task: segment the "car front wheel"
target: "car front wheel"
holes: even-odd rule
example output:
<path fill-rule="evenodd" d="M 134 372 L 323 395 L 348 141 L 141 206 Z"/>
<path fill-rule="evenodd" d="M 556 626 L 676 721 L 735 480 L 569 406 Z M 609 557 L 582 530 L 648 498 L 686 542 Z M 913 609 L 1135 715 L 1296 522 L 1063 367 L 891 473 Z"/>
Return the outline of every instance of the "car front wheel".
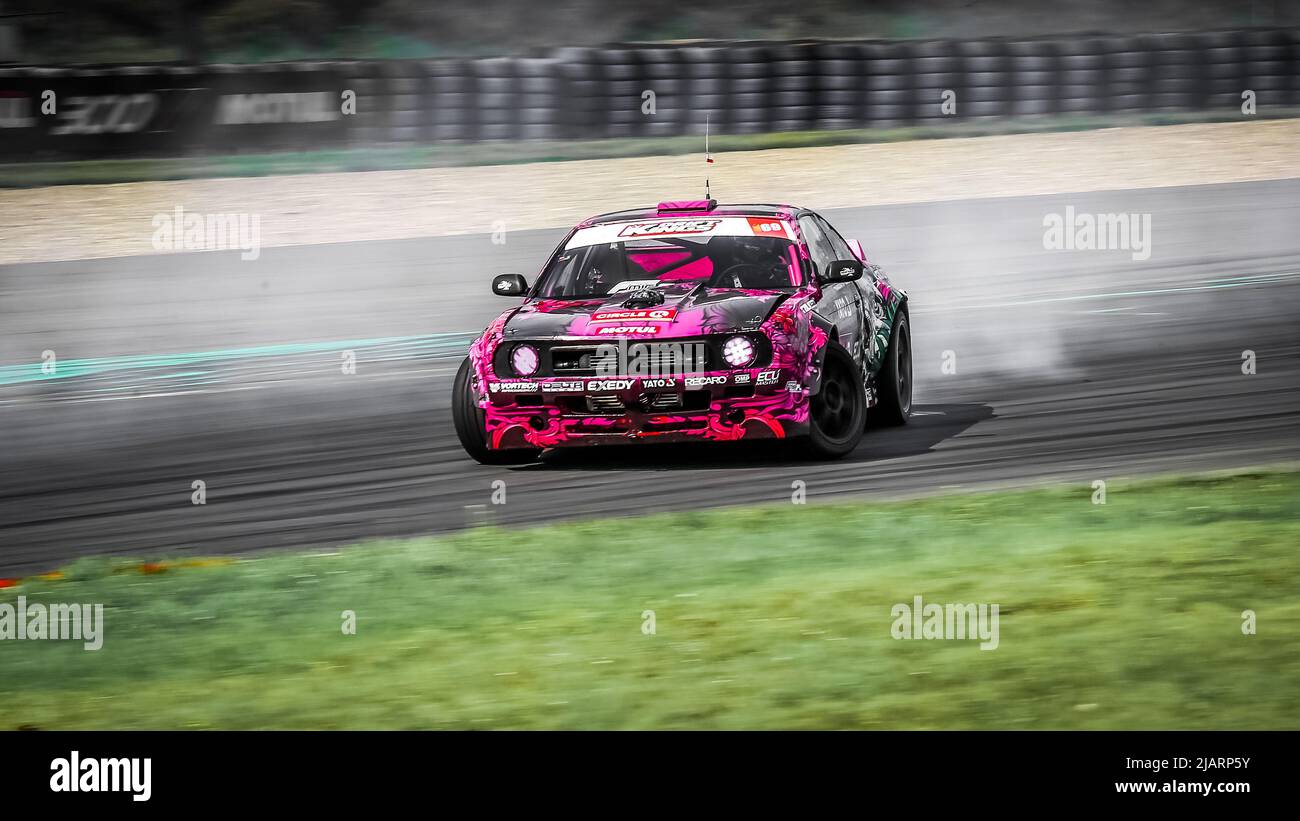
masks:
<path fill-rule="evenodd" d="M 904 308 L 897 314 L 891 333 L 891 340 L 886 356 L 886 362 L 880 373 L 880 402 L 872 411 L 873 420 L 886 425 L 906 425 L 912 410 L 913 377 L 909 317 Z"/>
<path fill-rule="evenodd" d="M 848 351 L 836 342 L 829 342 L 827 347 L 823 363 L 820 389 L 812 398 L 810 410 L 810 442 L 813 455 L 825 459 L 837 459 L 856 449 L 863 435 L 866 415 L 866 397 L 862 376 L 859 368 Z"/>
<path fill-rule="evenodd" d="M 468 356 L 462 363 L 456 375 L 453 387 L 452 406 L 453 423 L 459 440 L 465 450 L 472 458 L 481 463 L 494 465 L 523 463 L 536 459 L 540 451 L 533 449 L 516 449 L 494 450 L 488 447 L 483 413 L 476 400 L 471 383 L 471 364 Z"/>

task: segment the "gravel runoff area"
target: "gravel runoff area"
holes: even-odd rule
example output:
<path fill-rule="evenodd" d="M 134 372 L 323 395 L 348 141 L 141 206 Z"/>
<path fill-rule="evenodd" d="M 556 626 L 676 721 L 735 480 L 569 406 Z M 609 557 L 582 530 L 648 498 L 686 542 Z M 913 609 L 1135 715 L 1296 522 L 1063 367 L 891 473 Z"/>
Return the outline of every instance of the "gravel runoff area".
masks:
<path fill-rule="evenodd" d="M 202 214 L 244 214 L 257 216 L 261 247 L 430 236 L 567 226 L 595 212 L 654 204 L 661 199 L 701 196 L 707 167 L 715 196 L 724 201 L 795 202 L 818 208 L 1252 181 L 1300 177 L 1300 119 L 1198 124 L 754 151 L 717 155 L 715 165 L 705 166 L 702 155 L 626 158 L 509 165 L 135 183 L 0 190 L 0 264 L 154 254 L 155 215 L 173 215 L 177 207 Z"/>

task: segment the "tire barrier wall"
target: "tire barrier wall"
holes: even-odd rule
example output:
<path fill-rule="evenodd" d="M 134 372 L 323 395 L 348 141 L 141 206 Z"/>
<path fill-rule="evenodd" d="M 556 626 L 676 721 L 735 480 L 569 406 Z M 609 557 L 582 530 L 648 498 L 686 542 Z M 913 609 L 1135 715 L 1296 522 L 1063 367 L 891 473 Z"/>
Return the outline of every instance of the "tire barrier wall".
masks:
<path fill-rule="evenodd" d="M 7 161 L 170 156 L 488 141 L 629 138 L 701 134 L 707 113 L 713 134 L 739 134 L 927 125 L 947 121 L 1207 110 L 1238 115 L 1300 106 L 1300 30 L 1252 30 L 1122 36 L 1094 34 L 1064 38 L 892 41 L 699 42 L 680 45 L 634 44 L 554 49 L 529 56 L 390 61 L 328 61 L 238 65 L 172 66 L 0 67 L 0 157 Z"/>

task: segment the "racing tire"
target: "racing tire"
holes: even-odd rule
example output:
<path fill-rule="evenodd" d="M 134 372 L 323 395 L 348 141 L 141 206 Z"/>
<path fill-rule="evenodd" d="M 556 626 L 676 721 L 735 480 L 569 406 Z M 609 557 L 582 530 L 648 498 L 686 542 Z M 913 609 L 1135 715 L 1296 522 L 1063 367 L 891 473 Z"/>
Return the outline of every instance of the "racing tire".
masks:
<path fill-rule="evenodd" d="M 810 432 L 809 439 L 813 456 L 820 459 L 838 459 L 853 451 L 859 443 L 864 433 L 867 403 L 862 373 L 850 353 L 837 342 L 828 342 L 824 356 L 820 386 L 810 403 Z"/>
<path fill-rule="evenodd" d="M 872 414 L 873 422 L 894 426 L 907 425 L 912 409 L 913 375 L 909 318 L 905 308 L 899 310 L 893 326 L 885 364 L 880 373 L 880 399 Z"/>
<path fill-rule="evenodd" d="M 493 465 L 516 464 L 532 461 L 538 457 L 540 450 L 527 448 L 517 449 L 494 450 L 487 447 L 485 422 L 482 411 L 475 400 L 470 378 L 471 364 L 468 356 L 462 363 L 456 375 L 453 386 L 452 409 L 453 422 L 458 439 L 468 455 L 481 464 Z"/>

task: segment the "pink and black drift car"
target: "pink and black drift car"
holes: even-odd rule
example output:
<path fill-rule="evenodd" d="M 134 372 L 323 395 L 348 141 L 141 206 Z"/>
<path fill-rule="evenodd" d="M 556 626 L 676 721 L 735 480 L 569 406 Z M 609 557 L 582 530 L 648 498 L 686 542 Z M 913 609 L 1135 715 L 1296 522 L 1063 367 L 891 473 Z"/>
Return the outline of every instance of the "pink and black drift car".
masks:
<path fill-rule="evenodd" d="M 865 255 L 857 241 L 847 241 L 818 213 L 788 205 L 722 205 L 711 200 L 666 202 L 653 209 L 618 212 L 591 218 L 570 230 L 531 287 L 518 273 L 495 277 L 493 293 L 524 300 L 498 317 L 472 345 L 454 383 L 453 416 L 459 439 L 472 458 L 485 463 L 525 462 L 548 448 L 614 443 L 802 438 L 813 455 L 833 459 L 853 451 L 862 436 L 868 410 L 888 423 L 905 424 L 911 411 L 912 375 L 907 299 Z"/>

